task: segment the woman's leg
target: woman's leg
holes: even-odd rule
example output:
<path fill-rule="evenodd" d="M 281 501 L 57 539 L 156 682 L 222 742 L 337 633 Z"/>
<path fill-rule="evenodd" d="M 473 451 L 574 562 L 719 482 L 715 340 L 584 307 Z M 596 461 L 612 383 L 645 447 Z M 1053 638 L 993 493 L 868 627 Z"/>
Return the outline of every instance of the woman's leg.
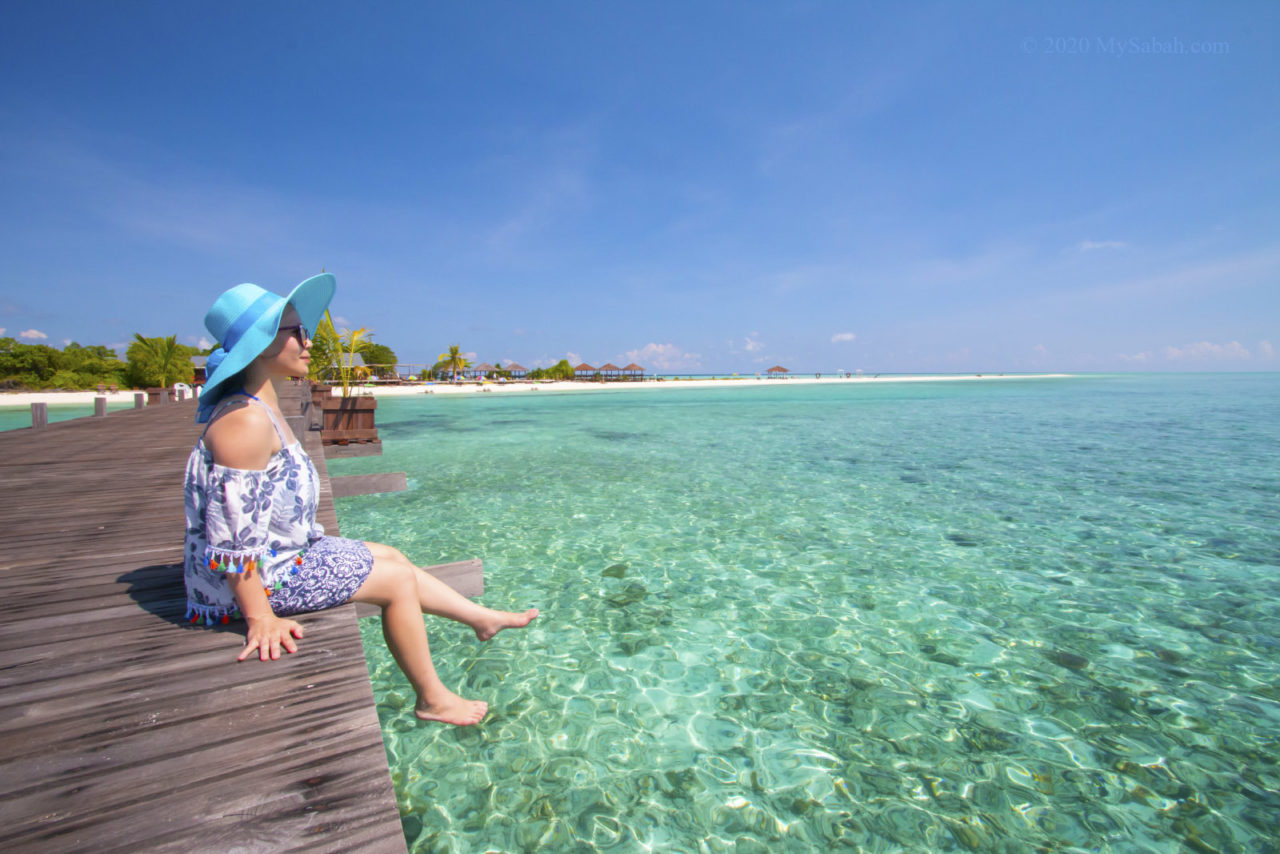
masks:
<path fill-rule="evenodd" d="M 419 604 L 422 612 L 451 619 L 469 626 L 474 630 L 479 640 L 487 641 L 504 628 L 523 627 L 539 615 L 537 608 L 521 613 L 495 611 L 464 597 L 446 584 L 413 564 L 397 549 L 379 543 L 365 542 L 377 561 L 398 562 L 414 569 L 418 584 Z"/>
<path fill-rule="evenodd" d="M 374 564 L 369 576 L 353 596 L 352 600 L 376 605 L 382 608 L 382 627 L 388 648 L 418 695 L 414 713 L 420 718 L 460 725 L 476 724 L 487 714 L 487 703 L 465 700 L 447 689 L 440 680 L 433 665 L 418 595 L 418 573 L 415 567 L 399 561 L 379 559 L 375 554 Z"/>

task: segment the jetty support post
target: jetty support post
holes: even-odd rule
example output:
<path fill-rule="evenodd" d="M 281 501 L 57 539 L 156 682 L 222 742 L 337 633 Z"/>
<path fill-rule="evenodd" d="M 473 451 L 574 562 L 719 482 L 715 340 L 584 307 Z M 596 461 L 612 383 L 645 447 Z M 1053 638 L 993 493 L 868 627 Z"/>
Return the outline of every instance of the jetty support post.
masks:
<path fill-rule="evenodd" d="M 32 429 L 38 430 L 46 428 L 48 423 L 47 404 L 42 402 L 31 403 Z"/>
<path fill-rule="evenodd" d="M 98 396 L 94 398 L 94 413 L 95 417 L 105 417 L 107 413 L 106 406 L 107 400 L 105 396 Z"/>
<path fill-rule="evenodd" d="M 141 409 L 145 407 L 146 403 L 146 398 L 145 394 L 141 392 L 134 393 L 134 405 L 135 409 Z"/>

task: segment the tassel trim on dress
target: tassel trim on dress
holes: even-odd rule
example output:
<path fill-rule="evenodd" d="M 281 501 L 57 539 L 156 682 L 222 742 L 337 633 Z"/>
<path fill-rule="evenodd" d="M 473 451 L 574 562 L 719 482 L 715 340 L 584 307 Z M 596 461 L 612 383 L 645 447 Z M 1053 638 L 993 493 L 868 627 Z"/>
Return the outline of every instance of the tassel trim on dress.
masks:
<path fill-rule="evenodd" d="M 185 619 L 191 624 L 207 626 L 213 626 L 217 624 L 226 624 L 235 619 L 240 619 L 241 615 L 237 606 L 224 607 L 199 605 L 188 601 Z"/>
<path fill-rule="evenodd" d="M 207 547 L 205 553 L 206 565 L 211 571 L 250 576 L 257 570 L 262 579 L 265 593 L 269 597 L 275 592 L 289 586 L 287 580 L 277 580 L 272 584 L 261 571 L 264 557 L 269 554 L 273 559 L 278 553 L 276 549 L 226 550 Z M 188 602 L 186 618 L 190 623 L 209 626 L 228 623 L 241 617 L 238 607 L 203 606 Z M 289 577 L 298 575 L 307 549 L 304 548 L 295 555 L 289 566 Z"/>
<path fill-rule="evenodd" d="M 252 573 L 256 569 L 260 569 L 266 554 L 275 557 L 277 553 L 275 549 L 226 550 L 207 547 L 205 551 L 206 564 L 210 571 L 240 574 Z"/>

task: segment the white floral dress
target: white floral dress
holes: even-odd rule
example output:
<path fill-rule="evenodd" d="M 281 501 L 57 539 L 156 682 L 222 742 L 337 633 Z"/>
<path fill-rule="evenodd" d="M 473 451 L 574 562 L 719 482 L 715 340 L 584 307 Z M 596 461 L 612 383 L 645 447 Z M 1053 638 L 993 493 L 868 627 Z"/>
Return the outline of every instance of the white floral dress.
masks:
<path fill-rule="evenodd" d="M 288 443 L 272 409 L 251 396 L 232 395 L 218 407 L 210 423 L 226 411 L 226 403 L 246 400 L 265 408 L 280 438 L 282 450 L 273 455 L 263 471 L 236 469 L 216 464 L 201 435 L 187 461 L 184 490 L 186 522 L 184 577 L 187 594 L 187 620 L 201 624 L 226 623 L 241 616 L 226 577 L 230 572 L 259 577 L 275 615 L 284 616 L 331 607 L 347 602 L 369 575 L 374 559 L 363 542 L 326 535 L 317 520 L 319 474 L 299 442 Z"/>

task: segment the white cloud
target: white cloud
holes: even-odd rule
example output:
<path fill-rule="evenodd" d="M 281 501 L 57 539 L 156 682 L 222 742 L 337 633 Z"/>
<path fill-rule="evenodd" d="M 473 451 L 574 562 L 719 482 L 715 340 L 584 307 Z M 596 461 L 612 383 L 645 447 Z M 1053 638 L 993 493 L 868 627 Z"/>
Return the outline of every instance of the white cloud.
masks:
<path fill-rule="evenodd" d="M 202 349 L 208 349 L 212 347 L 214 343 L 206 336 L 202 335 L 196 343 L 196 346 Z"/>
<path fill-rule="evenodd" d="M 3 336 L 6 330 L 6 328 L 2 327 L 0 327 L 0 336 Z"/>
<path fill-rule="evenodd" d="M 1258 357 L 1261 359 L 1271 359 L 1275 357 L 1275 353 L 1272 345 L 1269 341 L 1263 340 L 1258 347 Z M 2 333 L 3 329 L 0 329 L 0 333 Z"/>
<path fill-rule="evenodd" d="M 585 362 L 579 354 L 572 352 L 567 352 L 565 357 L 569 362 L 572 367 Z"/>
<path fill-rule="evenodd" d="M 1128 362 L 1135 362 L 1141 364 L 1145 363 L 1153 356 L 1149 351 L 1146 351 L 1134 354 L 1116 354 L 1121 361 Z"/>
<path fill-rule="evenodd" d="M 1165 357 L 1171 361 L 1186 360 L 1244 360 L 1252 358 L 1249 350 L 1236 341 L 1232 341 L 1225 344 L 1218 344 L 1206 341 L 1200 341 L 1181 347 L 1167 346 L 1162 350 Z"/>
<path fill-rule="evenodd" d="M 841 332 L 833 335 L 831 338 L 831 343 L 852 342 L 857 338 L 854 332 Z"/>
<path fill-rule="evenodd" d="M 49 338 L 46 334 L 33 328 L 18 333 L 20 338 L 31 340 L 40 340 Z"/>
<path fill-rule="evenodd" d="M 1049 355 L 1049 349 L 1042 344 L 1037 344 L 1033 349 L 1033 351 L 1036 355 L 1041 357 Z"/>
<path fill-rule="evenodd" d="M 759 332 L 753 332 L 746 337 L 743 345 L 745 350 L 750 353 L 758 352 L 764 349 L 765 345 L 758 338 Z"/>
<path fill-rule="evenodd" d="M 1120 241 L 1096 241 L 1085 239 L 1076 245 L 1076 250 L 1081 253 L 1100 250 L 1111 249 L 1122 249 L 1127 248 L 1127 243 Z"/>
<path fill-rule="evenodd" d="M 701 354 L 683 352 L 673 344 L 659 344 L 650 342 L 640 349 L 627 351 L 624 356 L 626 361 L 636 363 L 647 369 L 655 368 L 668 371 L 691 370 L 701 367 Z"/>
<path fill-rule="evenodd" d="M 73 343 L 71 338 L 65 338 L 62 343 L 64 347 L 70 346 Z"/>

